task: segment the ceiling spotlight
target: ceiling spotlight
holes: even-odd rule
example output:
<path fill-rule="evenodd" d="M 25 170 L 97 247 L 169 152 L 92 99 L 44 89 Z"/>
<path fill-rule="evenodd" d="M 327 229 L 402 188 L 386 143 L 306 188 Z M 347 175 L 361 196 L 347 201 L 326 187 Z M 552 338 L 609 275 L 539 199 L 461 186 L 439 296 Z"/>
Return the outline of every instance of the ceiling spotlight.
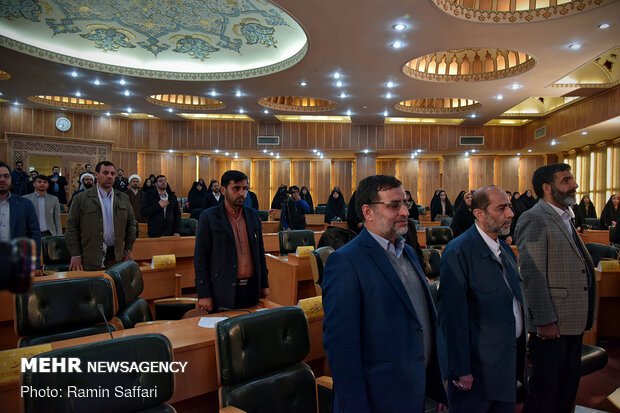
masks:
<path fill-rule="evenodd" d="M 499 93 L 496 97 L 497 100 L 501 100 L 503 99 L 503 95 L 500 94 Z"/>
<path fill-rule="evenodd" d="M 217 96 L 217 92 L 214 90 L 210 92 L 210 95 L 213 97 Z"/>
<path fill-rule="evenodd" d="M 133 111 L 133 110 L 130 106 L 128 109 L 127 107 L 127 112 L 130 113 L 134 112 Z"/>
<path fill-rule="evenodd" d="M 332 74 L 332 76 L 334 79 L 338 79 L 341 78 L 342 75 L 338 72 L 336 72 Z"/>
<path fill-rule="evenodd" d="M 558 142 L 554 139 L 549 143 L 553 146 L 555 146 L 557 143 Z"/>
<path fill-rule="evenodd" d="M 274 156 L 274 153 L 272 152 L 269 153 L 270 156 Z"/>
<path fill-rule="evenodd" d="M 514 83 L 509 86 L 510 89 L 516 90 L 522 87 L 521 85 L 517 83 Z"/>
<path fill-rule="evenodd" d="M 129 90 L 125 90 L 124 93 L 125 96 L 130 96 L 130 92 Z"/>
<path fill-rule="evenodd" d="M 391 93 L 389 92 L 387 92 L 385 96 L 386 99 L 391 99 L 392 97 Z"/>
<path fill-rule="evenodd" d="M 348 110 L 347 110 L 346 114 L 347 116 L 351 116 L 352 113 L 350 109 Z"/>
<path fill-rule="evenodd" d="M 606 29 L 610 27 L 610 24 L 608 23 L 603 23 L 598 26 L 599 29 Z"/>
<path fill-rule="evenodd" d="M 528 149 L 528 153 L 531 153 L 532 151 L 532 149 Z"/>
<path fill-rule="evenodd" d="M 476 149 L 472 149 L 471 151 L 472 153 L 476 153 Z"/>
<path fill-rule="evenodd" d="M 477 115 L 474 113 L 473 113 L 469 116 L 472 118 L 476 118 Z"/>
<path fill-rule="evenodd" d="M 20 103 L 18 101 L 14 101 L 13 105 L 14 104 L 16 106 L 18 106 Z"/>
<path fill-rule="evenodd" d="M 76 91 L 75 94 L 76 98 L 77 96 L 78 98 L 82 96 L 80 92 L 78 91 Z"/>
<path fill-rule="evenodd" d="M 392 26 L 395 30 L 400 31 L 404 30 L 407 26 L 406 25 L 402 23 L 399 23 Z"/>
<path fill-rule="evenodd" d="M 300 83 L 300 87 L 301 86 L 303 87 L 307 85 L 307 82 L 305 81 L 301 81 Z"/>
<path fill-rule="evenodd" d="M 410 157 L 412 158 L 410 159 L 414 159 L 415 158 L 415 154 L 413 152 Z"/>
<path fill-rule="evenodd" d="M 582 135 L 586 135 L 589 133 L 586 131 L 582 131 L 581 133 Z"/>
<path fill-rule="evenodd" d="M 219 149 L 215 149 L 214 152 L 214 153 L 218 153 L 221 151 Z"/>
<path fill-rule="evenodd" d="M 173 108 L 168 108 L 167 111 L 171 113 L 173 112 Z"/>
<path fill-rule="evenodd" d="M 388 112 L 386 109 L 383 113 L 383 116 L 386 117 L 390 114 Z"/>
<path fill-rule="evenodd" d="M 387 82 L 386 87 L 391 88 L 395 87 L 394 86 L 394 83 L 390 81 L 391 82 Z"/>
<path fill-rule="evenodd" d="M 337 87 L 342 87 L 343 85 L 342 81 L 337 81 L 336 84 Z"/>
<path fill-rule="evenodd" d="M 98 86 L 102 84 L 101 83 L 97 78 L 93 83 Z"/>
<path fill-rule="evenodd" d="M 467 157 L 468 155 L 469 157 L 469 152 L 466 151 L 464 155 Z"/>
<path fill-rule="evenodd" d="M 173 153 L 174 152 L 173 149 L 169 149 L 168 151 L 169 153 Z"/>
<path fill-rule="evenodd" d="M 323 159 L 324 158 L 322 154 L 320 155 L 320 159 Z"/>
<path fill-rule="evenodd" d="M 245 112 L 243 108 L 240 108 L 239 111 L 239 113 L 244 113 Z"/>
<path fill-rule="evenodd" d="M 238 157 L 238 156 L 235 152 L 234 158 L 237 159 Z"/>
<path fill-rule="evenodd" d="M 268 152 L 267 149 L 262 149 L 264 150 L 261 152 L 266 153 Z"/>
<path fill-rule="evenodd" d="M 235 96 L 240 97 L 242 96 L 242 92 L 240 91 L 236 91 Z"/>
<path fill-rule="evenodd" d="M 396 49 L 402 48 L 405 45 L 400 41 L 398 40 L 392 43 L 391 42 L 391 47 L 395 48 Z"/>
<path fill-rule="evenodd" d="M 269 112 L 266 108 L 263 112 L 266 114 L 270 113 Z"/>
<path fill-rule="evenodd" d="M 279 159 L 280 157 L 279 153 L 276 154 L 276 159 Z"/>
<path fill-rule="evenodd" d="M 119 82 L 119 84 L 123 86 L 127 84 L 127 82 L 123 79 L 122 78 Z"/>
<path fill-rule="evenodd" d="M 521 153 L 517 153 L 516 156 L 521 156 Z"/>
<path fill-rule="evenodd" d="M 110 115 L 111 117 L 111 113 L 110 112 L 106 112 L 105 115 L 109 117 Z"/>
<path fill-rule="evenodd" d="M 224 154 L 225 156 L 229 156 L 229 152 L 225 152 Z"/>
<path fill-rule="evenodd" d="M 75 78 L 78 77 L 78 73 L 75 71 L 73 71 L 70 73 L 71 77 Z"/>
<path fill-rule="evenodd" d="M 312 152 L 316 154 L 318 151 L 317 149 L 313 149 Z"/>
<path fill-rule="evenodd" d="M 363 152 L 364 153 L 366 154 L 369 153 L 369 149 L 364 149 Z"/>
<path fill-rule="evenodd" d="M 341 98 L 346 98 L 347 96 L 345 92 L 343 92 L 338 96 Z"/>
<path fill-rule="evenodd" d="M 581 44 L 577 43 L 572 43 L 574 44 L 570 44 L 568 47 L 573 50 L 577 50 L 581 48 L 582 47 Z"/>

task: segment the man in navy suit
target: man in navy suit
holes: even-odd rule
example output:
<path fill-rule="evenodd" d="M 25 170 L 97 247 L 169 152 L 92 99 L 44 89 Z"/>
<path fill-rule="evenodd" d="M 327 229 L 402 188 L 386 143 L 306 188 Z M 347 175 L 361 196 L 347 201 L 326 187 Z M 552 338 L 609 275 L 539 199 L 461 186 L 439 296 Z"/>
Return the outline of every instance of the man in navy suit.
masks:
<path fill-rule="evenodd" d="M 19 237 L 25 237 L 35 240 L 37 247 L 37 268 L 34 275 L 42 275 L 39 259 L 41 250 L 41 235 L 35 209 L 31 201 L 18 195 L 10 193 L 11 183 L 11 174 L 10 167 L 5 163 L 0 160 L 0 241 L 8 242 Z"/>
<path fill-rule="evenodd" d="M 374 412 L 423 412 L 426 395 L 439 402 L 439 408 L 443 410 L 446 397 L 436 352 L 436 313 L 425 277 L 416 253 L 402 238 L 408 228 L 408 205 L 405 192 L 400 181 L 392 176 L 377 175 L 368 177 L 361 181 L 356 192 L 356 207 L 365 227 L 356 238 L 330 255 L 326 263 L 323 279 L 324 332 L 323 340 L 334 382 L 333 412 L 369 413 Z"/>
<path fill-rule="evenodd" d="M 243 206 L 249 187 L 247 176 L 242 171 L 226 171 L 221 178 L 221 190 L 224 202 L 212 208 L 203 210 L 200 216 L 196 238 L 194 259 L 196 288 L 199 300 L 198 307 L 213 313 L 225 308 L 245 308 L 257 305 L 260 297 L 265 298 L 269 293 L 268 277 L 262 233 L 262 225 L 255 211 L 251 208 Z"/>
<path fill-rule="evenodd" d="M 513 214 L 507 193 L 500 188 L 493 186 L 478 189 L 474 193 L 471 205 L 476 223 L 460 236 L 449 243 L 442 255 L 441 266 L 441 283 L 438 293 L 439 333 L 442 367 L 448 380 L 448 392 L 451 412 L 511 413 L 515 411 L 517 378 L 522 382 L 525 368 L 525 341 L 523 309 L 524 301 L 516 257 L 511 248 L 498 237 L 509 234 Z"/>

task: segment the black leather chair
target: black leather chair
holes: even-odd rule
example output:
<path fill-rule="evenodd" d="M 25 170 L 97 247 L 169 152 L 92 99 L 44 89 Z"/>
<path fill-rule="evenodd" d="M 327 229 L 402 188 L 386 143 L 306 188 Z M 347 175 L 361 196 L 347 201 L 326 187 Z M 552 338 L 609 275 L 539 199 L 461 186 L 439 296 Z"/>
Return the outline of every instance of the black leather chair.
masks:
<path fill-rule="evenodd" d="M 180 320 L 189 311 L 196 309 L 198 300 L 197 298 L 189 297 L 178 297 L 176 298 L 168 298 L 158 299 L 154 301 L 155 311 L 155 316 L 156 320 Z"/>
<path fill-rule="evenodd" d="M 584 223 L 589 229 L 594 230 L 599 230 L 601 229 L 600 222 L 598 218 L 585 218 Z"/>
<path fill-rule="evenodd" d="M 196 236 L 198 222 L 196 219 L 190 218 L 182 218 L 181 221 L 180 235 L 183 236 Z"/>
<path fill-rule="evenodd" d="M 325 247 L 320 247 L 315 250 L 311 251 L 310 256 L 310 262 L 312 270 L 315 286 L 315 290 L 318 295 L 322 295 L 322 277 L 325 264 L 328 257 L 335 249 L 330 246 L 323 246 Z"/>
<path fill-rule="evenodd" d="M 267 211 L 261 210 L 257 210 L 256 212 L 258 216 L 261 221 L 268 221 L 269 219 L 269 212 Z"/>
<path fill-rule="evenodd" d="M 314 214 L 323 214 L 324 216 L 326 209 L 327 204 L 318 204 L 315 208 Z"/>
<path fill-rule="evenodd" d="M 293 230 L 289 231 L 279 231 L 279 243 L 280 255 L 286 255 L 290 253 L 295 253 L 297 246 L 310 246 L 315 247 L 315 240 L 313 231 L 307 230 Z"/>
<path fill-rule="evenodd" d="M 113 279 L 116 291 L 118 306 L 116 317 L 119 318 L 125 328 L 133 328 L 135 324 L 140 322 L 151 321 L 153 318 L 147 301 L 139 297 L 143 290 L 144 286 L 141 271 L 138 265 L 135 261 L 124 261 L 109 268 L 106 272 Z"/>
<path fill-rule="evenodd" d="M 333 248 L 333 249 L 337 249 L 343 246 L 354 238 L 357 234 L 351 230 L 339 227 L 333 226 L 328 226 L 320 238 L 318 244 L 318 248 L 329 246 Z"/>
<path fill-rule="evenodd" d="M 314 413 L 318 412 L 317 401 L 317 386 L 311 369 L 303 361 L 309 353 L 310 346 L 308 326 L 304 311 L 296 307 L 282 307 L 226 319 L 216 324 L 216 353 L 219 360 L 218 369 L 221 408 L 232 406 L 247 412 L 300 413 Z"/>
<path fill-rule="evenodd" d="M 443 218 L 440 223 L 441 223 L 441 226 L 444 226 L 451 227 L 452 219 L 453 218 Z"/>
<path fill-rule="evenodd" d="M 453 237 L 452 231 L 450 227 L 442 226 L 433 226 L 431 227 L 426 227 L 426 244 L 427 248 L 433 248 L 440 249 L 451 241 Z"/>
<path fill-rule="evenodd" d="M 21 337 L 18 343 L 18 347 L 23 347 L 79 337 L 108 332 L 97 305 L 102 304 L 104 314 L 107 321 L 111 320 L 115 313 L 116 307 L 113 282 L 108 277 L 81 277 L 75 278 L 35 282 L 27 293 L 15 295 L 15 326 L 17 334 Z M 115 330 L 113 326 L 109 324 L 110 329 Z"/>
<path fill-rule="evenodd" d="M 43 266 L 42 270 L 46 272 L 60 272 L 69 270 L 71 255 L 66 245 L 65 235 L 59 235 L 57 236 L 53 236 L 43 237 L 41 241 L 42 243 L 42 252 Z"/>
<path fill-rule="evenodd" d="M 426 276 L 430 279 L 440 279 L 440 273 L 441 255 L 437 249 L 424 249 L 422 250 L 424 257 L 424 268 Z"/>
<path fill-rule="evenodd" d="M 86 370 L 88 362 L 127 362 L 131 363 L 152 362 L 172 362 L 172 349 L 169 340 L 161 334 L 147 334 L 118 338 L 61 349 L 33 356 L 34 359 L 45 357 L 62 359 L 72 357 L 79 358 L 82 372 L 70 372 L 57 374 L 25 372 L 23 376 L 23 385 L 38 389 L 62 389 L 62 397 L 29 397 L 30 392 L 23 398 L 25 413 L 54 412 L 77 412 L 100 413 L 118 412 L 127 413 L 139 412 L 150 413 L 174 413 L 175 409 L 164 403 L 172 397 L 174 390 L 174 373 L 170 372 L 157 373 L 121 372 L 102 374 L 87 374 Z M 71 385 L 81 389 L 107 390 L 110 394 L 95 398 L 96 394 L 83 397 L 73 397 L 67 390 Z M 146 390 L 157 390 L 150 393 L 151 397 L 115 397 L 115 390 L 119 386 L 127 391 L 136 388 Z"/>
<path fill-rule="evenodd" d="M 608 245 L 593 243 L 586 243 L 585 245 L 592 258 L 595 268 L 598 264 L 602 258 L 610 258 L 614 259 L 617 258 L 617 254 L 616 250 L 612 247 Z"/>

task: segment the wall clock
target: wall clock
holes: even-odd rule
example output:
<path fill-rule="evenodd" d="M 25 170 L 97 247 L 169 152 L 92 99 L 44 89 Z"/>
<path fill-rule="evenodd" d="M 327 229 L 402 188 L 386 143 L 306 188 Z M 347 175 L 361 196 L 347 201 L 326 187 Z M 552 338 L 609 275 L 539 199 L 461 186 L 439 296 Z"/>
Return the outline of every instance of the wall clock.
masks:
<path fill-rule="evenodd" d="M 68 118 L 64 117 L 60 117 L 56 119 L 55 124 L 58 130 L 64 132 L 68 131 L 71 127 L 71 122 Z"/>

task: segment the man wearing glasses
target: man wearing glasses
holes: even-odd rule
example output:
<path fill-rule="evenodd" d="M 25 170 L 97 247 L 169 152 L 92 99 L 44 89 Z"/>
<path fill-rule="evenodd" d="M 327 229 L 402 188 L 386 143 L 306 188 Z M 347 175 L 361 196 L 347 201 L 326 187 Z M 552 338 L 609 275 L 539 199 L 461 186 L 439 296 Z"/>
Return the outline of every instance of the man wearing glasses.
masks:
<path fill-rule="evenodd" d="M 392 176 L 377 175 L 368 177 L 360 182 L 356 194 L 356 209 L 363 222 L 364 228 L 356 238 L 332 254 L 326 263 L 323 279 L 324 333 L 324 345 L 334 382 L 334 412 L 369 412 L 383 411 L 406 412 L 423 412 L 426 395 L 438 402 L 438 408 L 443 410 L 447 399 L 440 372 L 436 351 L 437 316 L 421 265 L 414 250 L 406 244 L 403 236 L 407 231 L 408 208 L 405 192 L 400 181 Z"/>

